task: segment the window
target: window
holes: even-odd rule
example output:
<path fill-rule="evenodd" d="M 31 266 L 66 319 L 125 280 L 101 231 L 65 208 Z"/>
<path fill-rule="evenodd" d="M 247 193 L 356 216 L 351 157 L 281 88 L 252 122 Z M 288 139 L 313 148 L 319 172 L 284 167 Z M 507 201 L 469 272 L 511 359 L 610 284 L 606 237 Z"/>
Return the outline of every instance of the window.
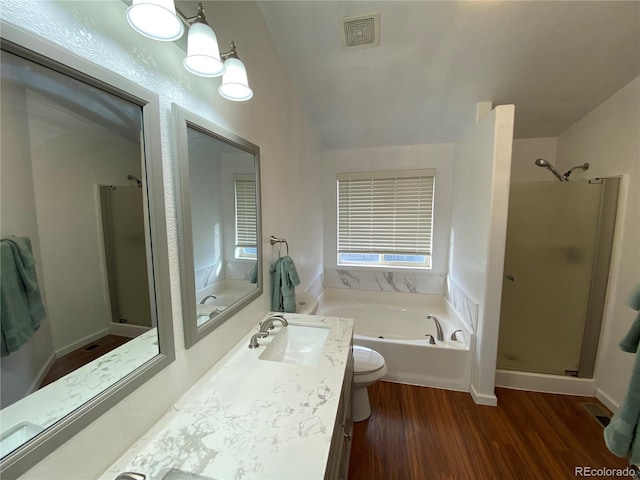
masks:
<path fill-rule="evenodd" d="M 414 170 L 410 171 L 399 171 L 338 174 L 338 265 L 386 266 L 400 266 L 418 268 L 431 268 L 431 255 L 433 212 L 434 182 L 435 170 Z"/>
<path fill-rule="evenodd" d="M 256 234 L 257 230 L 256 221 L 256 194 L 254 177 L 250 175 L 234 175 L 235 205 L 235 221 L 236 233 L 235 258 L 256 259 L 257 255 L 257 245 Z"/>

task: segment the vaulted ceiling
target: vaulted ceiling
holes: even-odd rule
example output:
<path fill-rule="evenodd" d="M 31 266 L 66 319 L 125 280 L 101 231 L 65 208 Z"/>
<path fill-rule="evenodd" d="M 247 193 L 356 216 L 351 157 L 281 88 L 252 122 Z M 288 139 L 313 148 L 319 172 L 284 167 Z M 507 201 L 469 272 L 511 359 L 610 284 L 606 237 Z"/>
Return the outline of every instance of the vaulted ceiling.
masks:
<path fill-rule="evenodd" d="M 556 136 L 640 74 L 640 2 L 520 1 L 268 1 L 258 3 L 275 44 L 300 95 L 306 111 L 325 149 L 336 149 L 447 142 L 454 138 L 464 117 L 472 114 L 474 103 L 481 101 L 516 105 L 516 138 Z M 341 44 L 340 17 L 381 12 L 380 47 L 344 49 Z"/>

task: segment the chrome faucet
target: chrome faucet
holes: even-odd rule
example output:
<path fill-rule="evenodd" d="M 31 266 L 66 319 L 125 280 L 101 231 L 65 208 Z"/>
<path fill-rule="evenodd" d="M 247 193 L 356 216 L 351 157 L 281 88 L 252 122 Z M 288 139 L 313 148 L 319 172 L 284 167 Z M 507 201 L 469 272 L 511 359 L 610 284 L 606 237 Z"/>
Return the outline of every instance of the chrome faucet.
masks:
<path fill-rule="evenodd" d="M 249 348 L 252 349 L 259 347 L 260 345 L 257 340 L 259 338 L 265 338 L 269 336 L 269 332 L 265 331 L 258 331 L 251 337 L 249 345 Z"/>
<path fill-rule="evenodd" d="M 436 343 L 434 339 L 433 335 L 429 334 L 424 335 L 429 338 L 429 344 L 431 345 L 435 345 Z"/>
<path fill-rule="evenodd" d="M 260 324 L 260 332 L 266 332 L 274 328 L 273 322 L 277 320 L 281 323 L 283 327 L 288 327 L 288 322 L 283 315 L 274 315 L 271 316 Z"/>
<path fill-rule="evenodd" d="M 205 302 L 209 299 L 216 299 L 218 298 L 214 295 L 206 295 L 200 302 L 201 305 L 205 304 Z"/>
<path fill-rule="evenodd" d="M 457 341 L 458 339 L 456 335 L 459 332 L 461 332 L 462 334 L 463 330 L 461 329 L 457 329 L 459 330 L 455 330 L 451 335 L 450 339 L 454 341 Z"/>
<path fill-rule="evenodd" d="M 427 319 L 431 319 L 434 321 L 436 328 L 436 337 L 438 341 L 444 341 L 444 335 L 442 327 L 440 321 L 433 315 L 427 315 Z"/>

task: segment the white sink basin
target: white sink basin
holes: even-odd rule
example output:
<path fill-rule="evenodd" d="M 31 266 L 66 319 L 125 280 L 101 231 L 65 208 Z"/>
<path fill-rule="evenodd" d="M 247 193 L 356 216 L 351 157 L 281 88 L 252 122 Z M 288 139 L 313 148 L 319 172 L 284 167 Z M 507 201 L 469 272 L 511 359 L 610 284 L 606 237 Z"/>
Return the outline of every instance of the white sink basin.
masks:
<path fill-rule="evenodd" d="M 319 326 L 313 326 L 295 325 L 290 323 L 287 327 L 283 327 L 259 357 L 260 359 L 264 360 L 288 363 L 300 365 L 313 366 L 317 364 L 321 356 L 322 351 L 330 331 L 329 327 Z"/>
<path fill-rule="evenodd" d="M 29 422 L 21 422 L 0 435 L 0 457 L 3 457 L 9 453 L 22 445 L 43 431 L 44 428 Z"/>

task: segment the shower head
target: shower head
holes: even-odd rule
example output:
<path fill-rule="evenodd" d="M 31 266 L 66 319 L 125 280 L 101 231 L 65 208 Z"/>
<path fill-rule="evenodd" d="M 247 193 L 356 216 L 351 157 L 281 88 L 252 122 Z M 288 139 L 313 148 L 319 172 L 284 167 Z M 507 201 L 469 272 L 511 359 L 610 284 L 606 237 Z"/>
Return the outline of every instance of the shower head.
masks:
<path fill-rule="evenodd" d="M 583 170 L 585 171 L 589 169 L 590 165 L 588 162 L 584 163 L 584 164 L 573 167 L 568 171 L 564 174 L 562 178 L 566 181 L 569 181 L 569 177 L 574 170 L 579 169 Z"/>
<path fill-rule="evenodd" d="M 535 164 L 538 166 L 548 168 L 550 167 L 550 163 L 547 161 L 541 158 L 539 158 L 535 160 Z"/>
<path fill-rule="evenodd" d="M 539 158 L 534 161 L 535 165 L 548 169 L 553 175 L 557 177 L 559 181 L 568 181 L 568 178 L 566 179 L 562 176 L 559 173 L 549 162 L 544 159 L 540 158 Z"/>

